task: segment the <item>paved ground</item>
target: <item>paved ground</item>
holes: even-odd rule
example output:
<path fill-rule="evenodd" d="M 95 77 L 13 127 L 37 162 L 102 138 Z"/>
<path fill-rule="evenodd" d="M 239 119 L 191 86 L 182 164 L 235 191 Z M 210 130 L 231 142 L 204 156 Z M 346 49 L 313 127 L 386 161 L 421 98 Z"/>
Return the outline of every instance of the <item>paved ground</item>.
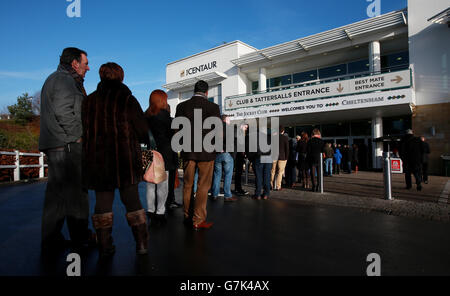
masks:
<path fill-rule="evenodd" d="M 293 188 L 285 188 L 281 191 L 271 193 L 273 198 L 294 200 L 309 204 L 351 207 L 370 211 L 381 212 L 391 215 L 412 217 L 430 220 L 450 222 L 450 204 L 448 199 L 450 188 L 450 180 L 448 177 L 432 176 L 429 179 L 429 184 L 422 184 L 423 188 L 422 191 L 416 191 L 415 186 L 409 190 L 405 189 L 404 175 L 393 175 L 392 182 L 392 192 L 393 200 L 389 201 L 385 200 L 384 193 L 383 177 L 382 173 L 370 172 L 359 172 L 356 174 L 342 174 L 324 178 L 324 194 L 311 193 L 297 186 Z M 253 182 L 254 184 L 253 176 L 249 175 L 249 186 L 245 186 L 246 190 L 253 193 L 254 189 Z"/>
<path fill-rule="evenodd" d="M 418 215 L 407 217 L 387 215 L 382 211 L 369 208 L 375 202 L 392 204 L 406 202 L 411 207 L 419 205 L 442 205 L 435 202 L 385 201 L 379 198 L 361 197 L 330 193 L 323 195 L 293 189 L 274 193 L 269 201 L 256 201 L 244 197 L 235 203 L 224 203 L 221 198 L 215 202 L 208 202 L 208 216 L 215 224 L 210 230 L 197 232 L 182 226 L 182 209 L 177 209 L 169 213 L 167 225 L 159 228 L 150 228 L 150 255 L 141 257 L 135 256 L 133 237 L 124 217 L 125 211 L 117 197 L 114 204 L 115 219 L 114 236 L 117 252 L 109 265 L 97 264 L 97 251 L 93 250 L 82 256 L 82 275 L 169 275 L 188 276 L 197 275 L 270 276 L 325 275 L 365 275 L 368 264 L 366 260 L 368 253 L 378 253 L 381 257 L 382 275 L 450 275 L 450 223 L 428 219 L 417 219 Z M 2 186 L 0 192 L 0 275 L 64 275 L 68 264 L 65 260 L 69 250 L 59 254 L 54 261 L 41 258 L 39 249 L 40 227 L 45 182 L 26 185 Z M 145 190 L 142 183 L 140 189 L 142 202 Z M 94 204 L 94 195 L 90 192 L 92 212 Z M 341 178 L 357 178 L 352 175 Z M 327 178 L 325 182 L 331 182 L 331 178 Z M 178 190 L 177 198 L 182 198 Z"/>

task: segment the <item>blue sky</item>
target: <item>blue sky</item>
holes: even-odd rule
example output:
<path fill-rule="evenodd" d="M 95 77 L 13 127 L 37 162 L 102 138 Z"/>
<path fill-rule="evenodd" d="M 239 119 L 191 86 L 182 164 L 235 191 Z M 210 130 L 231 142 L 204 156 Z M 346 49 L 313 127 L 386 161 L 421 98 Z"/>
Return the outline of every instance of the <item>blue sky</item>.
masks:
<path fill-rule="evenodd" d="M 101 64 L 112 61 L 121 65 L 126 73 L 124 83 L 128 85 L 145 110 L 148 106 L 148 97 L 151 91 L 165 84 L 165 68 L 168 63 L 234 40 L 240 40 L 259 49 L 307 36 L 368 18 L 366 10 L 370 2 L 366 0 L 330 0 L 312 1 L 292 0 L 268 1 L 264 0 L 218 1 L 188 0 L 178 1 L 126 0 L 81 0 L 81 18 L 69 18 L 65 11 L 71 3 L 66 0 L 19 0 L 9 1 L 1 0 L 0 8 L 0 113 L 6 106 L 16 103 L 17 97 L 26 92 L 32 95 L 40 90 L 47 76 L 56 69 L 62 49 L 71 45 L 87 51 L 91 70 L 86 74 L 85 87 L 88 93 L 94 91 L 99 80 L 98 71 Z M 381 0 L 381 14 L 407 7 L 407 0 Z"/>

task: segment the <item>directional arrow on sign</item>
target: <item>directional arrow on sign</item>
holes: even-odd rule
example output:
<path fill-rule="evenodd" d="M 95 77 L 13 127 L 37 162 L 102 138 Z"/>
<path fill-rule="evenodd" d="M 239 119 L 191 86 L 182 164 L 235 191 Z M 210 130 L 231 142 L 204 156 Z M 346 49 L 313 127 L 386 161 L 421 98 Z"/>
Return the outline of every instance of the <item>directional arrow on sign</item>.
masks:
<path fill-rule="evenodd" d="M 231 101 L 230 100 L 229 104 L 230 109 L 233 105 Z"/>
<path fill-rule="evenodd" d="M 339 87 L 337 89 L 340 94 L 344 89 L 341 84 L 342 83 L 339 83 Z"/>
<path fill-rule="evenodd" d="M 391 82 L 396 82 L 398 84 L 404 79 L 402 77 L 397 75 L 395 79 L 391 79 Z"/>

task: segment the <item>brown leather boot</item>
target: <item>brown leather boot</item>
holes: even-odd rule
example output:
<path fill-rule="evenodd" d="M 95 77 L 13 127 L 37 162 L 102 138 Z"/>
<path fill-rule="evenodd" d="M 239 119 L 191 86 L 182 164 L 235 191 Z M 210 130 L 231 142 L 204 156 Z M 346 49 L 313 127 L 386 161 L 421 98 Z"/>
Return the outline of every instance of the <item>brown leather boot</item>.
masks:
<path fill-rule="evenodd" d="M 132 229 L 133 235 L 135 239 L 136 243 L 136 253 L 142 255 L 147 254 L 148 250 L 148 242 L 149 236 L 146 218 L 145 210 L 143 209 L 136 211 L 127 213 L 126 216 L 129 225 Z"/>
<path fill-rule="evenodd" d="M 113 244 L 112 234 L 113 216 L 113 212 L 101 214 L 94 214 L 92 217 L 93 224 L 97 234 L 97 243 L 98 245 L 100 258 L 111 257 L 115 252 L 115 247 Z"/>

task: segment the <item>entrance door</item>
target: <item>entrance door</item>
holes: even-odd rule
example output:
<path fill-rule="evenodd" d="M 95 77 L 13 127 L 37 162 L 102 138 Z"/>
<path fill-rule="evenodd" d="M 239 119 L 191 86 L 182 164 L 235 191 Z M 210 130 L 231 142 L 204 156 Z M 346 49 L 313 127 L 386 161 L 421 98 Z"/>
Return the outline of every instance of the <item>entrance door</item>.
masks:
<path fill-rule="evenodd" d="M 353 144 L 357 146 L 358 148 L 358 157 L 359 169 L 362 170 L 367 170 L 371 168 L 370 164 L 372 163 L 370 162 L 371 156 L 371 138 L 365 137 L 361 138 L 353 138 Z"/>
<path fill-rule="evenodd" d="M 372 168 L 371 161 L 372 157 L 371 152 L 372 146 L 372 142 L 370 137 L 324 137 L 323 140 L 327 143 L 334 143 L 337 145 L 341 145 L 341 149 L 343 149 L 344 145 L 348 145 L 352 146 L 355 143 L 358 147 L 358 154 L 359 170 L 369 170 Z"/>
<path fill-rule="evenodd" d="M 331 137 L 323 137 L 325 138 L 321 138 L 327 143 L 331 143 L 334 144 L 334 143 L 338 145 L 340 144 L 341 146 L 348 145 L 349 143 L 349 138 L 347 137 L 335 137 L 337 138 Z"/>

